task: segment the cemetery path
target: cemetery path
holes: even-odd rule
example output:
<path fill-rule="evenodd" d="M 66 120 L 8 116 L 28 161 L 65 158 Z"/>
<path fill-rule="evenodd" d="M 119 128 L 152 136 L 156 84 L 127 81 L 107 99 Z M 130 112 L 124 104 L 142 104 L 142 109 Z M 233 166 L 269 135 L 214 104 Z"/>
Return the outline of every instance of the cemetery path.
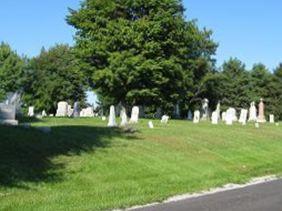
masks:
<path fill-rule="evenodd" d="M 137 211 L 191 211 L 245 211 L 263 211 L 267 210 L 276 211 L 282 211 L 282 179 L 274 181 L 253 185 L 238 189 L 230 190 L 209 195 L 202 196 L 197 198 L 193 198 L 180 201 L 161 204 L 154 205 L 150 207 L 142 208 L 134 210 Z"/>

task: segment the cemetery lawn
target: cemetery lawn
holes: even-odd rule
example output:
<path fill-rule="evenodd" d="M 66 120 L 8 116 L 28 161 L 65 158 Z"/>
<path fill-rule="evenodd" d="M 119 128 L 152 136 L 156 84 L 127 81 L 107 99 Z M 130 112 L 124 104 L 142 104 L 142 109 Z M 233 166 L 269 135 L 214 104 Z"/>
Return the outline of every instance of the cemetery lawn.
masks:
<path fill-rule="evenodd" d="M 240 125 L 229 126 L 206 123 L 195 125 L 187 121 L 169 121 L 169 125 L 160 125 L 159 121 L 153 120 L 155 128 L 152 130 L 147 127 L 148 120 L 142 120 L 136 127 L 138 132 L 132 133 L 126 133 L 118 129 L 112 129 L 105 127 L 107 123 L 99 119 L 87 118 L 81 119 L 48 118 L 41 121 L 32 123 L 32 128 L 26 129 L 22 127 L 8 127 L 0 126 L 0 210 L 101 210 L 115 208 L 123 208 L 156 201 L 160 201 L 174 195 L 198 191 L 221 186 L 228 183 L 243 183 L 254 177 L 276 174 L 281 176 L 282 170 L 282 126 L 266 124 L 257 129 L 251 124 L 244 127 Z M 50 134 L 42 133 L 34 127 L 49 126 L 53 129 Z"/>

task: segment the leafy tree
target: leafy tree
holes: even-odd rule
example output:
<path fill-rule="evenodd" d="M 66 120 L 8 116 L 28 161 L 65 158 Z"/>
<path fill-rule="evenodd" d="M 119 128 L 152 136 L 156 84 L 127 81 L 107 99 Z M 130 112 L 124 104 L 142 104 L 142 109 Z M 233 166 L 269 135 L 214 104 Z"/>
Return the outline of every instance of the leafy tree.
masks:
<path fill-rule="evenodd" d="M 84 102 L 85 98 L 85 80 L 83 75 L 78 68 L 77 62 L 71 48 L 67 45 L 57 45 L 51 48 L 47 51 L 43 48 L 39 56 L 30 60 L 28 71 L 26 72 L 27 82 L 24 87 L 25 94 L 24 97 L 24 101 L 26 105 L 34 105 L 37 110 L 40 111 L 44 109 L 48 112 L 54 113 L 58 102 L 61 101 L 67 101 L 71 103 L 78 101 Z"/>
<path fill-rule="evenodd" d="M 8 92 L 12 92 L 20 90 L 22 85 L 24 81 L 24 74 L 25 60 L 17 55 L 17 53 L 11 49 L 11 47 L 7 44 L 2 42 L 0 45 L 0 100 L 4 98 L 5 94 Z"/>
<path fill-rule="evenodd" d="M 209 71 L 209 64 L 213 62 L 211 57 L 215 52 L 217 46 L 211 39 L 211 31 L 199 29 L 194 21 L 185 21 L 183 14 L 184 10 L 180 0 L 137 0 L 133 1 L 123 0 L 84 0 L 79 10 L 70 10 L 70 14 L 67 18 L 68 23 L 77 29 L 76 38 L 76 54 L 81 59 L 80 68 L 87 74 L 90 84 L 96 91 L 103 101 L 110 103 L 121 103 L 127 105 L 143 105 L 156 107 L 160 106 L 167 111 L 171 111 L 176 103 L 182 104 L 189 102 L 193 96 L 194 91 L 204 75 Z"/>
<path fill-rule="evenodd" d="M 222 67 L 222 70 L 217 77 L 218 81 L 220 81 L 217 88 L 215 88 L 216 92 L 224 107 L 234 107 L 238 109 L 241 108 L 248 107 L 250 103 L 250 80 L 249 73 L 246 71 L 245 66 L 241 61 L 235 58 L 231 58 L 230 60 L 225 62 Z"/>

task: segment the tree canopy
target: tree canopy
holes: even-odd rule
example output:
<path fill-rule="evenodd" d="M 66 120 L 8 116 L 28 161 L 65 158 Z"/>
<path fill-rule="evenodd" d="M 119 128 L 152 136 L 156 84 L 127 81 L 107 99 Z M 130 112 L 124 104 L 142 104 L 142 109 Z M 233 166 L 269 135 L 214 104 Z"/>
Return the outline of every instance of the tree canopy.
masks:
<path fill-rule="evenodd" d="M 136 105 L 159 106 L 170 112 L 176 103 L 187 102 L 194 96 L 194 92 L 205 74 L 210 71 L 213 62 L 212 58 L 218 46 L 211 40 L 211 31 L 199 29 L 195 21 L 186 21 L 183 14 L 184 10 L 181 0 L 139 0 L 135 1 L 121 0 L 117 1 L 113 0 L 106 1 L 102 0 L 84 0 L 79 10 L 70 10 L 70 14 L 67 18 L 68 23 L 77 29 L 75 51 L 81 62 L 80 67 L 87 75 L 91 85 L 103 99 L 109 102 L 120 103 L 130 105 Z"/>

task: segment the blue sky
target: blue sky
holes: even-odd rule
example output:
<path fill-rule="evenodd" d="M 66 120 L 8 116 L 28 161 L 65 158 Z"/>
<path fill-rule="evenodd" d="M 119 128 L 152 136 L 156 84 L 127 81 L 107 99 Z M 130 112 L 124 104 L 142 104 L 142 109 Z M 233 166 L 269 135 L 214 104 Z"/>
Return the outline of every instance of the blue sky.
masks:
<path fill-rule="evenodd" d="M 272 70 L 280 62 L 282 62 L 282 29 L 281 25 L 282 15 L 281 11 L 282 7 L 282 0 L 238 0 L 234 1 L 218 0 L 183 0 L 186 10 L 186 17 L 189 19 L 197 19 L 200 26 L 212 29 L 214 33 L 213 38 L 219 45 L 216 57 L 219 66 L 225 60 L 231 57 L 237 57 L 243 61 L 249 69 L 254 63 L 261 62 L 265 64 Z M 3 0 L 0 4 L 0 41 L 7 41 L 18 53 L 30 56 L 34 56 L 38 54 L 42 46 L 49 47 L 57 43 L 66 43 L 73 44 L 73 39 L 74 29 L 66 24 L 65 19 L 68 7 L 75 8 L 79 6 L 79 0 L 27 0 L 23 1 L 15 0 Z"/>
<path fill-rule="evenodd" d="M 269 69 L 273 69 L 280 62 L 282 62 L 282 29 L 281 25 L 282 15 L 282 0 L 235 0 L 231 1 L 223 0 L 183 0 L 186 10 L 186 19 L 197 19 L 200 26 L 212 29 L 214 33 L 213 38 L 219 45 L 216 57 L 219 66 L 226 60 L 231 57 L 236 57 L 243 61 L 249 69 L 254 63 L 261 62 L 265 64 Z M 66 24 L 65 17 L 68 12 L 67 7 L 78 8 L 80 0 L 2 0 L 0 4 L 0 41 L 8 42 L 19 54 L 24 54 L 30 56 L 34 56 L 38 54 L 42 46 L 49 47 L 57 43 L 66 43 L 73 44 L 73 39 L 74 29 Z"/>

